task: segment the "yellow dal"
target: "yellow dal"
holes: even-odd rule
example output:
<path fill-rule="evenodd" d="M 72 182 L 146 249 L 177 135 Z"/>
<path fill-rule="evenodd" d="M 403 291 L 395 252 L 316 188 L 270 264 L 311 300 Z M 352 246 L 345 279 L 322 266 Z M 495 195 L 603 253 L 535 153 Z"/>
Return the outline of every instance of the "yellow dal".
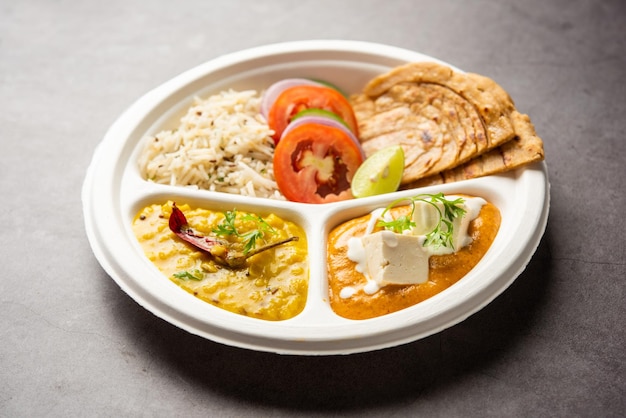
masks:
<path fill-rule="evenodd" d="M 146 255 L 166 277 L 186 291 L 215 306 L 239 314 L 266 320 L 284 320 L 293 317 L 302 311 L 306 302 L 309 275 L 307 245 L 304 231 L 297 225 L 271 214 L 263 218 L 276 232 L 265 234 L 263 242 L 257 242 L 258 247 L 296 235 L 300 239 L 250 257 L 246 267 L 241 269 L 228 269 L 215 264 L 210 255 L 198 250 L 172 233 L 168 224 L 172 201 L 162 205 L 154 204 L 140 210 L 133 221 L 133 230 Z M 176 204 L 186 216 L 189 226 L 204 235 L 213 236 L 212 230 L 225 218 L 222 212 Z M 236 224 L 238 232 L 243 233 L 259 227 L 253 222 L 239 220 L 244 213 L 238 211 Z M 199 281 L 175 277 L 174 274 L 186 271 L 203 278 Z M 235 238 L 230 238 L 234 245 L 242 244 Z"/>

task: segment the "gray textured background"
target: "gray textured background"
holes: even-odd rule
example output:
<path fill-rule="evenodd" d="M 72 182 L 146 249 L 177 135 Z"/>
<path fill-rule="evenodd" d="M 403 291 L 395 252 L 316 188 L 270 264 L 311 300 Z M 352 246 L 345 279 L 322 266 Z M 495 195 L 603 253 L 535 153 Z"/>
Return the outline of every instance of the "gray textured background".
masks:
<path fill-rule="evenodd" d="M 257 1 L 0 1 L 0 212 L 3 224 L 0 234 L 0 416 L 284 416 L 301 415 L 406 416 L 622 416 L 626 413 L 625 274 L 626 48 L 626 1 L 487 0 L 473 1 Z M 373 41 L 416 50 L 493 78 L 506 88 L 522 112 L 529 113 L 545 145 L 552 192 L 552 205 L 547 231 L 529 267 L 512 286 L 486 308 L 455 327 L 415 343 L 371 353 L 317 358 L 281 356 L 228 347 L 195 337 L 159 319 L 137 305 L 103 272 L 90 250 L 83 228 L 80 188 L 93 151 L 112 122 L 140 95 L 183 71 L 225 53 L 278 41 L 333 38 Z"/>

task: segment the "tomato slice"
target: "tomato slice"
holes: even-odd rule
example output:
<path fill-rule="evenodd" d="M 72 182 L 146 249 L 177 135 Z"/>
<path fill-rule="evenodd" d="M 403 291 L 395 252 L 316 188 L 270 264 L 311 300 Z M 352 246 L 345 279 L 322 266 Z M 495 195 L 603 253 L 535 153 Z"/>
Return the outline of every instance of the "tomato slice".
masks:
<path fill-rule="evenodd" d="M 340 128 L 312 123 L 308 123 L 294 128 L 284 136 L 275 148 L 273 165 L 276 182 L 280 190 L 286 198 L 292 201 L 308 203 L 325 203 L 349 199 L 353 198 L 350 187 L 352 177 L 364 159 L 364 154 L 360 146 L 354 142 L 350 136 Z"/>
<path fill-rule="evenodd" d="M 275 132 L 273 136 L 275 143 L 278 143 L 284 130 L 294 116 L 303 110 L 312 108 L 321 109 L 335 113 L 339 117 L 345 122 L 356 136 L 358 136 L 358 127 L 355 115 L 349 102 L 340 92 L 331 88 L 322 86 L 303 85 L 299 85 L 287 89 L 282 92 L 275 101 L 269 112 L 268 119 L 268 123 L 271 129 Z"/>

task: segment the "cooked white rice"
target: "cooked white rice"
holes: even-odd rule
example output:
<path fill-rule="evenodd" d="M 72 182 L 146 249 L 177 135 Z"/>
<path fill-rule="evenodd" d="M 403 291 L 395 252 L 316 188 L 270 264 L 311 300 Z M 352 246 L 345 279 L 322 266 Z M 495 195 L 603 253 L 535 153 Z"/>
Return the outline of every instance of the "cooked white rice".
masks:
<path fill-rule="evenodd" d="M 196 97 L 193 104 L 182 118 L 177 129 L 169 131 L 162 131 L 152 137 L 144 138 L 145 145 L 138 159 L 140 172 L 144 178 L 155 183 L 191 187 L 215 191 L 241 194 L 251 196 L 284 199 L 278 190 L 274 177 L 272 163 L 274 148 L 274 143 L 271 137 L 273 133 L 259 113 L 260 105 L 260 95 L 254 90 L 238 92 L 231 90 L 212 96 L 205 100 Z"/>

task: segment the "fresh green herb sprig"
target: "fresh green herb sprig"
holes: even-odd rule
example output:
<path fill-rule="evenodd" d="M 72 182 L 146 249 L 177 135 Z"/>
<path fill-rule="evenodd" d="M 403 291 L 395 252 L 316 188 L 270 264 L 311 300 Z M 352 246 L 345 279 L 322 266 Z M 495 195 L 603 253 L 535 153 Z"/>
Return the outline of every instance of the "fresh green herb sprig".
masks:
<path fill-rule="evenodd" d="M 452 241 L 453 233 L 453 223 L 454 219 L 461 217 L 467 212 L 462 206 L 465 200 L 459 197 L 453 200 L 448 200 L 442 192 L 437 194 L 423 194 L 413 197 L 400 199 L 393 202 L 387 206 L 381 215 L 381 219 L 392 208 L 403 202 L 408 200 L 411 206 L 411 210 L 409 215 L 403 215 L 391 221 L 379 220 L 376 225 L 397 233 L 401 233 L 417 225 L 412 221 L 415 210 L 415 203 L 419 201 L 429 204 L 435 208 L 439 216 L 439 220 L 433 230 L 426 234 L 426 238 L 423 245 L 437 248 L 441 246 L 455 248 Z M 443 210 L 440 208 L 439 203 L 443 205 Z"/>
<path fill-rule="evenodd" d="M 243 253 L 247 254 L 251 251 L 256 248 L 257 242 L 261 240 L 265 235 L 265 233 L 273 233 L 276 231 L 263 218 L 257 215 L 249 214 L 243 214 L 238 218 L 244 222 L 252 222 L 255 224 L 256 228 L 243 233 L 239 232 L 235 224 L 238 214 L 237 210 L 224 212 L 225 216 L 223 221 L 214 228 L 213 231 L 216 235 L 225 237 L 228 236 L 235 236 L 239 238 L 243 241 Z"/>
<path fill-rule="evenodd" d="M 401 233 L 405 230 L 408 230 L 416 226 L 415 222 L 412 219 L 412 215 L 414 211 L 414 206 L 411 212 L 411 216 L 403 215 L 391 221 L 379 220 L 377 224 L 379 227 L 383 227 L 384 229 L 392 231 L 396 233 Z"/>
<path fill-rule="evenodd" d="M 174 277 L 179 279 L 188 280 L 200 281 L 204 278 L 204 274 L 198 269 L 194 269 L 190 271 L 181 271 L 173 274 Z"/>

